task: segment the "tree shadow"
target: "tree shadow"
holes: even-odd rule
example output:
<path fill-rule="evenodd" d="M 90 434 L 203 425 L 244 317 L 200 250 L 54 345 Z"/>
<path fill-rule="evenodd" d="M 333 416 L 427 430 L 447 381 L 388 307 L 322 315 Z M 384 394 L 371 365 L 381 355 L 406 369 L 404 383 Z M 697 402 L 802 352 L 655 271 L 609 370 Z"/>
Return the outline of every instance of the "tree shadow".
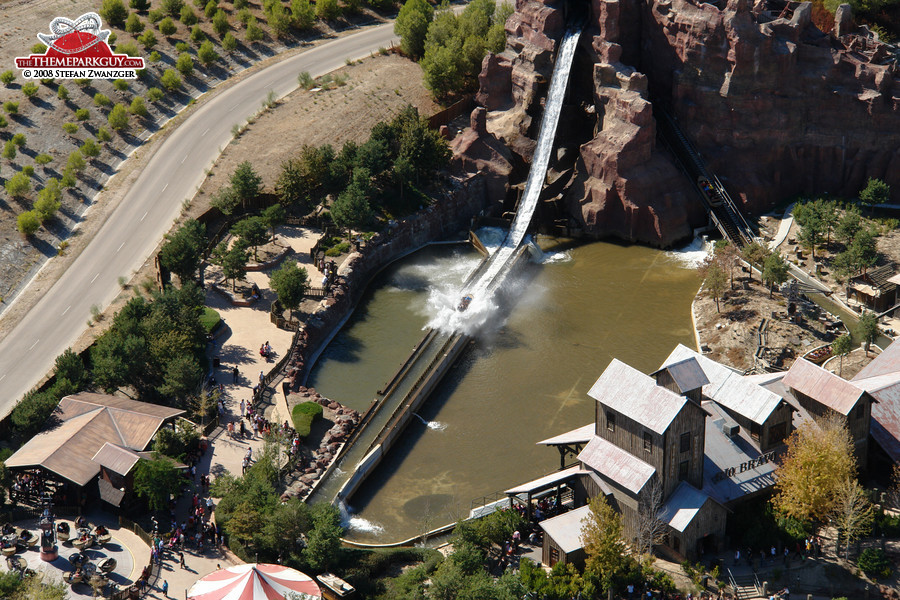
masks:
<path fill-rule="evenodd" d="M 18 113 L 13 115 L 9 115 L 11 119 L 17 123 L 26 127 L 33 127 L 35 124 L 33 120 L 26 116 Z"/>
<path fill-rule="evenodd" d="M 53 106 L 48 102 L 36 96 L 33 97 L 28 100 L 34 105 L 42 109 L 47 110 L 52 110 Z"/>

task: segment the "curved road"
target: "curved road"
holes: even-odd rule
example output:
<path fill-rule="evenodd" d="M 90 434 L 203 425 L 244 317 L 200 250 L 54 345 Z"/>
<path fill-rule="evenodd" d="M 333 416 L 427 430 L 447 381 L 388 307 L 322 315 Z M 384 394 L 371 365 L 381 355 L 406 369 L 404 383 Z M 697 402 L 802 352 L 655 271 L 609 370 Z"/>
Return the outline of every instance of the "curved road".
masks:
<path fill-rule="evenodd" d="M 393 36 L 393 23 L 387 23 L 321 45 L 263 69 L 216 95 L 195 111 L 164 141 L 120 204 L 73 264 L 0 344 L 0 419 L 9 414 L 19 399 L 51 369 L 56 357 L 73 344 L 84 330 L 92 305 L 107 306 L 121 290 L 117 279 L 123 275 L 129 278 L 144 262 L 180 213 L 183 200 L 192 197 L 205 177 L 205 169 L 219 157 L 219 150 L 232 140 L 231 128 L 257 112 L 271 89 L 281 98 L 298 87 L 297 75 L 304 70 L 317 77 L 344 65 L 346 60 L 363 58 L 380 48 L 389 46 Z M 368 123 L 348 124 L 367 128 Z"/>

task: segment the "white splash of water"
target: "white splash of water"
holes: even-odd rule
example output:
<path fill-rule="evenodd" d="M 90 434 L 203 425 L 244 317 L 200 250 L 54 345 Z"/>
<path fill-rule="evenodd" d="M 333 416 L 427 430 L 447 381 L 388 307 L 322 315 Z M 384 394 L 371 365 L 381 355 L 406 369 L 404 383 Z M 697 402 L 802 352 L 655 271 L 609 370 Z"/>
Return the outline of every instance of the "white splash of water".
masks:
<path fill-rule="evenodd" d="M 384 531 L 384 527 L 376 523 L 357 516 L 353 516 L 349 507 L 343 501 L 338 504 L 338 508 L 341 519 L 341 524 L 347 529 L 363 533 L 369 533 L 377 535 L 381 535 Z"/>
<path fill-rule="evenodd" d="M 430 429 L 437 431 L 443 431 L 447 428 L 447 424 L 437 421 L 429 421 L 425 419 L 416 413 L 411 413 L 416 417 L 425 425 Z"/>
<path fill-rule="evenodd" d="M 682 248 L 669 251 L 665 254 L 687 267 L 692 268 L 696 268 L 700 266 L 713 249 L 713 244 L 707 240 L 706 236 L 700 236 L 693 239 L 690 244 Z"/>

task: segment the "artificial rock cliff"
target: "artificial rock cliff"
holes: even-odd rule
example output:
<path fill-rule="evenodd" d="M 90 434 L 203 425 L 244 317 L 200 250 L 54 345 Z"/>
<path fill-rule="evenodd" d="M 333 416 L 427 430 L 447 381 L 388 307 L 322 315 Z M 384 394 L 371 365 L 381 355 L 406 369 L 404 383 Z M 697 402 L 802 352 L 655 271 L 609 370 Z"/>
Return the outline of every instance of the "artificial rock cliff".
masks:
<path fill-rule="evenodd" d="M 485 57 L 471 128 L 452 142 L 459 170 L 486 173 L 493 200 L 500 201 L 503 189 L 523 178 L 534 149 L 555 48 L 565 29 L 566 13 L 589 5 L 589 16 L 576 58 L 557 138 L 560 147 L 547 192 L 567 226 L 593 236 L 607 236 L 665 246 L 687 236 L 707 219 L 690 183 L 657 139 L 653 102 L 661 103 L 677 116 L 681 127 L 742 207 L 749 213 L 762 212 L 783 198 L 801 194 L 855 195 L 871 176 L 891 183 L 896 201 L 900 201 L 900 85 L 895 57 L 866 31 L 856 32 L 847 8 L 839 9 L 834 29 L 825 34 L 812 24 L 810 3 L 791 11 L 764 1 L 733 0 L 717 5 L 686 0 L 600 0 L 545 3 L 538 0 L 517 0 L 516 11 L 506 23 L 507 47 L 503 53 Z"/>

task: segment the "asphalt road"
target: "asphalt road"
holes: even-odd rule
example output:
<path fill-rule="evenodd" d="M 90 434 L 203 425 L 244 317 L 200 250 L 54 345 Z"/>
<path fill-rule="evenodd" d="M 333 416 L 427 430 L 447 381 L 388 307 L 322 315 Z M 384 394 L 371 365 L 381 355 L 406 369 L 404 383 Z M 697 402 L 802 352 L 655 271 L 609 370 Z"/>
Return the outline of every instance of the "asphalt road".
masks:
<path fill-rule="evenodd" d="M 296 55 L 261 70 L 213 97 L 190 115 L 163 143 L 118 207 L 73 264 L 0 344 L 0 419 L 9 414 L 19 399 L 49 371 L 58 355 L 71 346 L 86 328 L 92 306 L 106 307 L 120 291 L 119 276 L 129 278 L 143 264 L 180 213 L 183 201 L 193 196 L 205 177 L 205 172 L 232 138 L 231 128 L 256 113 L 271 89 L 279 98 L 296 89 L 298 73 L 305 71 L 317 77 L 344 65 L 347 59 L 361 59 L 394 40 L 393 24 L 389 23 L 340 38 Z M 367 127 L 367 123 L 347 125 Z"/>

